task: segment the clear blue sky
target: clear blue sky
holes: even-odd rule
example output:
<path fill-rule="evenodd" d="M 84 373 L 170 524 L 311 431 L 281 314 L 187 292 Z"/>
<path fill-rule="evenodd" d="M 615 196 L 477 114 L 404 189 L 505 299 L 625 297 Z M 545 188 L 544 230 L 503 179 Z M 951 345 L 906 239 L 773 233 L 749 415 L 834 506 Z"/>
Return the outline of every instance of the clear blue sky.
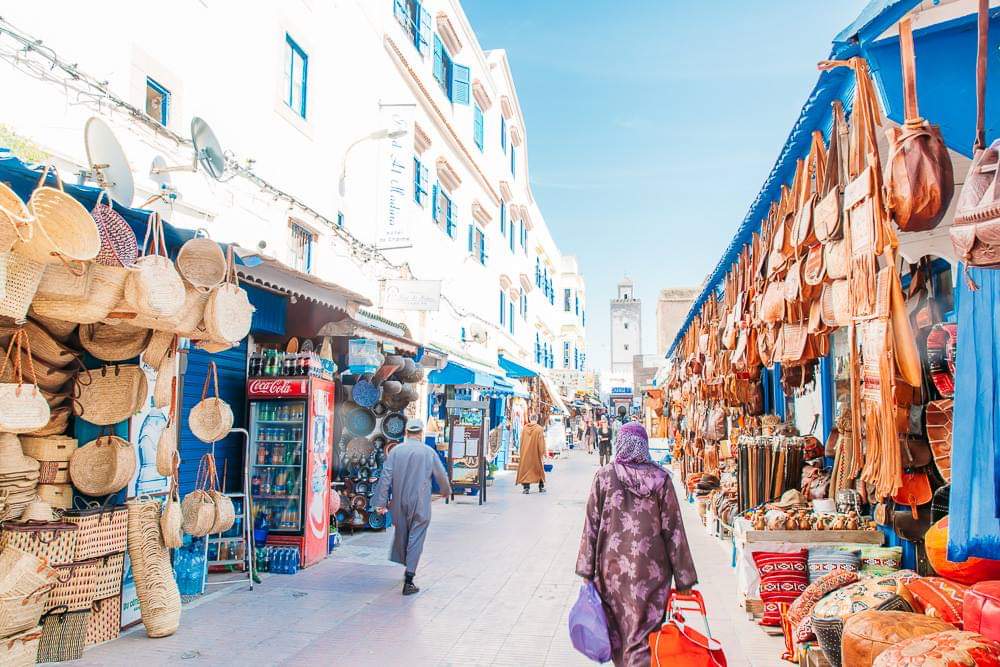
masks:
<path fill-rule="evenodd" d="M 620 277 L 626 273 L 636 282 L 638 295 L 643 299 L 644 353 L 655 353 L 655 299 L 661 287 L 698 285 L 714 266 L 765 180 L 818 74 L 814 65 L 829 54 L 832 38 L 860 12 L 867 0 L 696 1 L 656 0 L 463 0 L 463 5 L 484 49 L 507 49 L 526 122 L 530 179 L 542 213 L 563 251 L 579 256 L 588 287 L 588 364 L 599 371 L 609 366 L 608 302 Z"/>

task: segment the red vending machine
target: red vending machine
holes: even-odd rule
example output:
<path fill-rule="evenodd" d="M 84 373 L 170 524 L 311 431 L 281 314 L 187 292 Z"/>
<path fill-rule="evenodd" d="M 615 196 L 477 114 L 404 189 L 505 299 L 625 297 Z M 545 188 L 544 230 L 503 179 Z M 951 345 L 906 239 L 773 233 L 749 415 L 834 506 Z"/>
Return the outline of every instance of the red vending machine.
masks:
<path fill-rule="evenodd" d="M 272 545 L 290 545 L 299 547 L 301 567 L 307 567 L 325 558 L 328 553 L 330 472 L 333 452 L 332 436 L 335 384 L 329 380 L 307 377 L 277 378 L 249 378 L 247 392 L 250 405 L 250 472 L 253 515 L 264 512 L 270 528 L 267 544 Z"/>

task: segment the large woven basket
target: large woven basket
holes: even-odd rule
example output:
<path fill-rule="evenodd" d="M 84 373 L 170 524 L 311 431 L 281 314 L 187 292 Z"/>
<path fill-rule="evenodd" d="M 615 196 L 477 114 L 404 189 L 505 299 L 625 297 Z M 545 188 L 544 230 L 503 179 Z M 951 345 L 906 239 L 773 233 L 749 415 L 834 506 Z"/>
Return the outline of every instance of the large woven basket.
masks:
<path fill-rule="evenodd" d="M 150 317 L 169 317 L 175 315 L 184 305 L 185 290 L 183 282 L 173 263 L 168 257 L 160 216 L 154 212 L 149 216 L 146 235 L 143 245 L 143 255 L 136 262 L 126 281 L 124 296 L 126 310 Z"/>
<path fill-rule="evenodd" d="M 158 502 L 149 500 L 134 500 L 128 502 L 128 548 L 142 620 L 150 637 L 165 637 L 173 634 L 179 625 L 181 610 L 180 595 L 174 578 L 168 549 L 164 546 L 160 530 L 160 507 Z"/>
<path fill-rule="evenodd" d="M 77 397 L 74 403 L 74 414 L 93 424 L 104 426 L 112 425 L 127 419 L 139 411 L 144 404 L 148 395 L 148 384 L 146 375 L 138 365 L 116 365 L 84 371 L 78 376 L 74 388 L 74 393 Z"/>
<path fill-rule="evenodd" d="M 42 559 L 52 565 L 61 565 L 73 562 L 78 526 L 63 522 L 53 522 L 42 524 L 22 524 L 7 522 L 0 527 L 0 549 L 14 548 Z"/>
<path fill-rule="evenodd" d="M 183 544 L 183 525 L 184 519 L 182 507 L 177 494 L 177 485 L 176 480 L 172 480 L 170 492 L 164 502 L 160 519 L 161 531 L 164 543 L 169 548 L 180 548 Z"/>
<path fill-rule="evenodd" d="M 72 507 L 73 499 L 73 486 L 68 483 L 57 483 L 45 484 L 39 483 L 36 490 L 39 499 L 43 500 L 50 504 L 53 508 L 66 509 Z"/>
<path fill-rule="evenodd" d="M 91 441 L 76 451 L 70 461 L 70 476 L 75 487 L 83 493 L 93 496 L 105 496 L 119 491 L 127 485 L 134 475 L 137 465 L 137 459 L 134 447 L 127 441 L 115 435 L 106 435 Z"/>
<path fill-rule="evenodd" d="M 37 661 L 41 663 L 46 662 L 59 662 L 79 659 L 83 653 L 87 628 L 91 610 L 89 606 L 86 610 L 78 611 L 69 611 L 64 608 L 56 608 L 46 613 L 42 621 L 42 634 L 38 649 Z"/>
<path fill-rule="evenodd" d="M 30 238 L 33 232 L 33 220 L 30 212 L 26 205 L 17 194 L 6 183 L 0 182 L 0 252 L 8 252 L 18 240 Z"/>
<path fill-rule="evenodd" d="M 59 435 L 40 437 L 24 435 L 20 439 L 23 454 L 41 462 L 68 462 L 78 446 L 78 441 L 73 437 Z"/>
<path fill-rule="evenodd" d="M 99 559 L 90 559 L 56 567 L 57 575 L 57 583 L 50 595 L 45 607 L 45 612 L 64 605 L 69 611 L 77 611 L 91 608 L 91 604 L 95 597 Z"/>
<path fill-rule="evenodd" d="M 238 342 L 247 336 L 251 327 L 254 308 L 250 302 L 246 291 L 237 285 L 228 283 L 222 285 L 212 292 L 205 307 L 204 322 L 209 337 L 213 340 L 227 342 Z"/>
<path fill-rule="evenodd" d="M 31 320 L 22 326 L 30 342 L 33 358 L 41 361 L 55 368 L 63 368 L 76 360 L 80 356 L 77 351 L 69 347 L 55 335 L 51 333 L 42 325 Z M 11 338 L 18 328 L 18 325 L 0 325 L 0 344 L 7 347 Z"/>
<path fill-rule="evenodd" d="M 0 549 L 0 596 L 26 596 L 49 584 L 56 584 L 56 570 L 48 566 L 44 559 L 12 546 Z"/>
<path fill-rule="evenodd" d="M 17 252 L 13 251 L 6 253 L 0 253 L 0 274 L 3 278 L 4 290 L 0 304 L 0 316 L 9 317 L 15 320 L 23 320 L 26 316 L 44 272 L 44 264 Z"/>
<path fill-rule="evenodd" d="M 182 527 L 184 532 L 196 537 L 201 537 L 211 533 L 216 519 L 216 513 L 214 499 L 207 491 L 198 489 L 187 494 L 181 504 L 183 519 Z"/>
<path fill-rule="evenodd" d="M 142 354 L 142 361 L 150 367 L 158 369 L 164 358 L 175 349 L 176 342 L 176 338 L 175 334 L 165 331 L 154 331 L 147 346 Z"/>
<path fill-rule="evenodd" d="M 176 261 L 177 268 L 183 278 L 194 287 L 206 293 L 220 285 L 226 278 L 228 269 L 225 256 L 217 243 L 208 238 L 202 237 L 195 237 L 184 243 L 178 253 Z"/>
<path fill-rule="evenodd" d="M 54 367 L 39 359 L 33 359 L 34 378 L 39 387 L 49 392 L 57 392 L 65 386 L 69 380 L 73 378 L 76 371 L 72 369 Z M 0 375 L 0 382 L 9 383 L 15 383 L 16 372 L 12 365 L 8 365 Z M 21 357 L 22 367 L 27 367 L 27 353 L 22 352 Z"/>
<path fill-rule="evenodd" d="M 39 642 L 42 635 L 42 630 L 40 625 L 9 637 L 0 640 L 0 663 L 6 667 L 33 667 L 36 663 Z"/>
<path fill-rule="evenodd" d="M 37 626 L 51 591 L 55 584 L 48 583 L 27 594 L 0 594 L 0 634 L 7 636 L 22 632 Z"/>
<path fill-rule="evenodd" d="M 127 523 L 127 508 L 123 505 L 111 505 L 106 502 L 104 506 L 96 504 L 86 508 L 69 510 L 63 513 L 63 520 L 79 526 L 74 557 L 77 561 L 100 557 L 113 553 L 124 552 L 126 547 Z"/>
<path fill-rule="evenodd" d="M 69 465 L 68 461 L 40 461 L 39 476 L 38 483 L 43 485 L 56 484 L 69 484 Z"/>
<path fill-rule="evenodd" d="M 184 287 L 183 307 L 173 314 L 166 316 L 155 316 L 128 310 L 129 306 L 124 303 L 120 305 L 126 312 L 122 315 L 129 317 L 129 322 L 134 326 L 139 326 L 166 333 L 177 334 L 193 340 L 204 339 L 207 335 L 202 322 L 209 294 L 198 290 L 187 283 Z"/>
<path fill-rule="evenodd" d="M 234 420 L 233 412 L 229 405 L 219 397 L 218 372 L 214 360 L 209 366 L 203 386 L 202 399 L 190 410 L 188 420 L 189 429 L 199 439 L 206 443 L 216 442 L 226 437 L 232 428 Z M 214 396 L 209 398 L 208 394 L 210 380 L 214 386 Z"/>
<path fill-rule="evenodd" d="M 91 264 L 89 268 L 90 279 L 88 292 L 84 299 L 61 297 L 48 298 L 37 295 L 32 304 L 32 312 L 38 316 L 62 321 L 82 324 L 99 322 L 108 316 L 122 300 L 126 280 L 129 274 L 129 269 L 98 264 Z"/>
<path fill-rule="evenodd" d="M 32 310 L 28 310 L 30 319 L 38 324 L 44 329 L 53 337 L 62 343 L 66 343 L 73 335 L 76 331 L 78 325 L 74 322 L 69 322 L 59 319 L 53 319 L 40 315 Z"/>
<path fill-rule="evenodd" d="M 62 264 L 47 264 L 45 268 L 36 292 L 36 296 L 48 299 L 85 299 L 89 291 L 89 284 L 92 276 L 89 265 L 78 267 Z"/>
<path fill-rule="evenodd" d="M 67 431 L 69 423 L 69 419 L 72 413 L 68 406 L 61 406 L 59 407 L 51 408 L 49 419 L 45 426 L 28 433 L 28 435 L 36 437 L 43 437 L 54 436 L 63 434 Z"/>
<path fill-rule="evenodd" d="M 95 358 L 111 362 L 119 362 L 129 360 L 139 356 L 149 343 L 152 334 L 150 330 L 123 323 L 113 325 L 97 323 L 80 325 L 79 336 L 81 345 Z"/>
<path fill-rule="evenodd" d="M 177 457 L 177 418 L 173 409 L 169 412 L 167 424 L 161 432 L 157 442 L 156 459 L 156 468 L 158 473 L 165 476 L 173 474 L 175 462 L 175 457 Z"/>
<path fill-rule="evenodd" d="M 114 595 L 96 599 L 92 605 L 92 611 L 88 624 L 85 642 L 86 647 L 116 639 L 120 636 L 121 620 L 121 597 L 119 593 Z"/>
<path fill-rule="evenodd" d="M 95 589 L 95 598 L 104 598 L 119 594 L 121 590 L 125 552 L 108 554 L 98 559 L 97 578 Z"/>
<path fill-rule="evenodd" d="M 30 240 L 19 240 L 14 248 L 38 262 L 56 264 L 65 261 L 89 261 L 96 257 L 100 249 L 100 239 L 96 224 L 88 211 L 71 196 L 64 192 L 59 174 L 55 172 L 56 188 L 44 185 L 50 167 L 43 169 L 38 186 L 32 194 L 27 205 L 35 220 L 33 235 Z"/>

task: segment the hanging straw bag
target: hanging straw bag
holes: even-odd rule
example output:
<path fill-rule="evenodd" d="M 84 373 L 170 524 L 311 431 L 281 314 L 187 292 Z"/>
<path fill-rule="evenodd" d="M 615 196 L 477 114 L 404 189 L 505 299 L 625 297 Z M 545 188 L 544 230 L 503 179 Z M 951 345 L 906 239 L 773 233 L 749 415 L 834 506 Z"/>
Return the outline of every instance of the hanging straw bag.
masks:
<path fill-rule="evenodd" d="M 164 502 L 160 518 L 160 524 L 164 545 L 169 548 L 178 548 L 183 546 L 183 513 L 179 496 L 176 475 L 170 481 L 170 491 Z"/>
<path fill-rule="evenodd" d="M 146 348 L 142 354 L 142 361 L 147 365 L 155 369 L 159 367 L 163 359 L 175 346 L 175 334 L 164 331 L 154 331 L 151 336 Z"/>
<path fill-rule="evenodd" d="M 88 266 L 88 290 L 86 295 L 81 298 L 60 296 L 36 295 L 32 304 L 33 313 L 43 317 L 66 322 L 85 324 L 98 322 L 106 318 L 121 301 L 123 297 L 126 280 L 130 272 L 129 269 L 93 263 Z"/>
<path fill-rule="evenodd" d="M 97 264 L 116 267 L 130 267 L 135 263 L 138 254 L 137 241 L 134 231 L 124 218 L 113 209 L 113 202 L 106 190 L 102 191 L 99 195 L 91 214 L 98 229 L 101 246 L 95 261 Z M 106 204 L 101 204 L 102 198 L 107 200 Z"/>
<path fill-rule="evenodd" d="M 176 389 L 177 358 L 176 354 L 177 346 L 176 340 L 159 365 L 153 391 L 153 406 L 163 408 L 171 405 Z"/>
<path fill-rule="evenodd" d="M 70 461 L 70 475 L 73 485 L 84 494 L 94 496 L 103 496 L 115 493 L 126 487 L 136 471 L 137 459 L 135 451 L 131 444 L 122 438 L 109 433 L 101 436 L 78 449 L 73 455 Z"/>
<path fill-rule="evenodd" d="M 161 219 L 156 212 L 150 214 L 143 246 L 143 256 L 137 260 L 126 281 L 124 293 L 124 302 L 128 310 L 143 315 L 154 317 L 167 317 L 175 315 L 184 306 L 185 292 L 183 281 L 168 256 Z"/>
<path fill-rule="evenodd" d="M 16 251 L 0 254 L 0 275 L 3 279 L 4 290 L 0 302 L 0 316 L 9 317 L 15 320 L 24 320 L 34 298 L 45 269 L 44 264 Z"/>
<path fill-rule="evenodd" d="M 161 432 L 157 442 L 156 461 L 156 468 L 159 474 L 166 476 L 173 474 L 175 459 L 178 455 L 177 448 L 176 392 L 172 398 L 167 416 L 167 423 Z"/>
<path fill-rule="evenodd" d="M 29 340 L 25 330 L 19 330 L 13 335 L 0 368 L 0 376 L 3 376 L 9 363 L 13 365 L 13 383 L 0 383 L 0 431 L 11 433 L 28 433 L 44 427 L 48 424 L 50 416 L 50 407 L 38 388 Z M 26 360 L 32 383 L 23 383 L 22 360 Z M 26 349 L 26 356 L 22 355 L 22 349 Z"/>
<path fill-rule="evenodd" d="M 91 276 L 88 264 L 81 267 L 67 264 L 50 264 L 45 266 L 35 297 L 45 299 L 85 299 L 88 293 Z"/>
<path fill-rule="evenodd" d="M 50 409 L 50 417 L 46 425 L 40 428 L 27 433 L 29 435 L 38 437 L 55 436 L 64 434 L 68 429 L 69 423 L 69 419 L 72 413 L 68 406 L 61 406 Z"/>
<path fill-rule="evenodd" d="M 33 217 L 27 206 L 16 193 L 6 183 L 0 182 L 0 252 L 6 253 L 11 250 L 18 240 L 27 241 L 31 239 L 33 232 Z"/>
<path fill-rule="evenodd" d="M 139 356 L 151 340 L 152 332 L 147 329 L 134 327 L 128 324 L 121 323 L 112 325 L 108 324 L 97 323 L 80 325 L 79 336 L 81 346 L 96 358 L 104 361 L 115 362 L 125 361 Z"/>
<path fill-rule="evenodd" d="M 102 366 L 100 369 L 88 369 L 80 373 L 75 382 L 73 390 L 73 408 L 74 414 L 93 424 L 103 426 L 115 424 L 129 418 L 142 408 L 148 396 L 148 385 L 145 373 L 136 365 L 115 365 Z"/>
<path fill-rule="evenodd" d="M 128 548 L 142 620 L 149 637 L 165 637 L 173 634 L 179 626 L 181 611 L 180 595 L 174 578 L 168 550 L 164 544 L 160 526 L 160 503 L 144 498 L 128 502 Z"/>
<path fill-rule="evenodd" d="M 0 664 L 11 667 L 33 667 L 36 663 L 38 648 L 42 634 L 41 627 L 34 627 L 9 637 L 0 640 Z"/>
<path fill-rule="evenodd" d="M 209 480 L 209 471 L 211 455 L 206 453 L 202 458 L 199 464 L 196 486 L 199 487 L 185 496 L 181 504 L 183 516 L 183 531 L 195 537 L 201 537 L 211 533 L 216 521 L 215 499 L 209 491 L 210 487 L 214 486 Z"/>
<path fill-rule="evenodd" d="M 95 259 L 100 249 L 100 237 L 94 220 L 85 208 L 63 190 L 63 185 L 58 173 L 52 166 L 45 166 L 37 187 L 32 194 L 27 205 L 35 219 L 34 232 L 30 240 L 19 240 L 14 247 L 15 251 L 43 264 L 56 264 L 62 262 L 81 262 Z M 55 177 L 56 188 L 44 184 L 51 168 Z"/>
<path fill-rule="evenodd" d="M 19 328 L 23 328 L 26 333 L 31 344 L 34 360 L 42 362 L 53 368 L 64 368 L 79 358 L 79 353 L 61 341 L 42 325 L 30 320 L 21 326 L 0 326 L 0 344 L 8 345 L 15 331 Z"/>
<path fill-rule="evenodd" d="M 71 437 L 59 435 L 40 437 L 24 436 L 20 438 L 21 447 L 24 455 L 41 462 L 68 462 L 78 446 L 77 440 Z"/>
<path fill-rule="evenodd" d="M 215 512 L 213 525 L 209 534 L 220 534 L 229 530 L 235 522 L 235 508 L 231 499 L 219 489 L 218 473 L 214 455 L 208 453 L 208 493 L 213 498 Z"/>
<path fill-rule="evenodd" d="M 226 257 L 217 243 L 206 236 L 193 238 L 184 243 L 178 253 L 176 262 L 177 268 L 182 277 L 191 285 L 200 291 L 207 293 L 219 287 L 228 276 L 228 266 Z"/>
<path fill-rule="evenodd" d="M 255 308 L 250 304 L 246 291 L 239 287 L 232 246 L 230 246 L 228 252 L 226 282 L 212 292 L 205 307 L 204 321 L 209 337 L 214 341 L 234 342 L 243 340 L 249 333 Z"/>
<path fill-rule="evenodd" d="M 192 408 L 189 414 L 189 427 L 192 433 L 201 441 L 207 443 L 216 442 L 226 437 L 232 428 L 234 420 L 233 412 L 229 405 L 219 397 L 218 377 L 217 366 L 213 360 L 206 374 L 201 401 Z M 210 380 L 214 386 L 214 397 L 208 397 L 208 390 Z"/>

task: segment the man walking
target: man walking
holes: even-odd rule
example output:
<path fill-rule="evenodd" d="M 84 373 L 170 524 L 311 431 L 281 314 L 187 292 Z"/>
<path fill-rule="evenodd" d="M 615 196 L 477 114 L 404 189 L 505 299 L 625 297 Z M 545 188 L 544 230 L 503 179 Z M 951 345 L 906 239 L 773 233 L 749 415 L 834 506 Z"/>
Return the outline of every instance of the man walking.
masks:
<path fill-rule="evenodd" d="M 540 493 L 545 493 L 545 476 L 543 459 L 546 451 L 546 444 L 544 431 L 538 423 L 538 415 L 532 415 L 522 433 L 517 472 L 516 483 L 522 485 L 524 494 L 528 494 L 532 483 L 538 483 L 538 489 Z"/>
<path fill-rule="evenodd" d="M 411 419 L 407 422 L 405 439 L 390 452 L 385 461 L 373 500 L 375 511 L 384 515 L 387 511 L 390 489 L 392 497 L 391 513 L 394 533 L 390 554 L 390 561 L 406 566 L 402 595 L 411 595 L 420 591 L 413 582 L 431 518 L 431 477 L 437 481 L 442 494 L 450 495 L 450 486 L 447 474 L 435 451 L 423 443 L 424 423 L 419 419 Z"/>

